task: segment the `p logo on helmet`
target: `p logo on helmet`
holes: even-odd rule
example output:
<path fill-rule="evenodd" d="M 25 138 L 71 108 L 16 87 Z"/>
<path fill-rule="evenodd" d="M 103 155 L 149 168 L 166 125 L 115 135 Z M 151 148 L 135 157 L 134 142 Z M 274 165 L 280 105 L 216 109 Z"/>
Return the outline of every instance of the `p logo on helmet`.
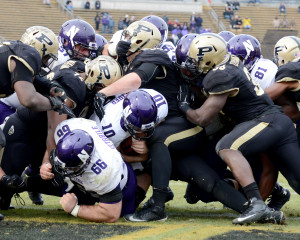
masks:
<path fill-rule="evenodd" d="M 206 53 L 212 52 L 213 51 L 213 47 L 209 46 L 205 47 L 201 47 L 197 48 L 199 49 L 198 55 L 197 53 L 198 59 L 200 61 L 202 61 L 205 54 Z"/>

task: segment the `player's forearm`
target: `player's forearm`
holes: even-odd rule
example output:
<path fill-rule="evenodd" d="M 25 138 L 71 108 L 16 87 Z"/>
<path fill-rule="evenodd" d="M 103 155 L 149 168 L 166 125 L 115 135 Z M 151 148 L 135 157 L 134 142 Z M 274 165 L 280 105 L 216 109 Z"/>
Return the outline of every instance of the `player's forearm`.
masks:
<path fill-rule="evenodd" d="M 124 154 L 122 154 L 123 159 L 127 162 L 129 163 L 138 162 L 143 162 L 148 160 L 149 158 L 149 153 L 145 153 L 147 154 L 140 154 L 136 156 L 131 156 Z"/>
<path fill-rule="evenodd" d="M 114 96 L 112 95 L 127 93 L 133 91 L 137 89 L 141 86 L 141 80 L 139 76 L 135 73 L 129 73 L 121 78 L 117 81 L 110 85 L 102 89 L 100 92 L 105 94 L 107 96 Z"/>
<path fill-rule="evenodd" d="M 96 205 L 80 205 L 80 208 L 78 213 L 78 217 L 79 217 L 86 220 L 96 222 L 101 222 L 112 223 L 118 221 L 118 220 L 120 216 L 122 204 L 122 200 L 120 202 L 112 204 L 106 204 L 100 203 Z"/>

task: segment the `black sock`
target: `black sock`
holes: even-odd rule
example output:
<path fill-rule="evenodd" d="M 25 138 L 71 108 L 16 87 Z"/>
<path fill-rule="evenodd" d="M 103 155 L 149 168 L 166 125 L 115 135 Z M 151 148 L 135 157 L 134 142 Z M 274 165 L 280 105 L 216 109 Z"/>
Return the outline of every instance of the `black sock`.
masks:
<path fill-rule="evenodd" d="M 135 197 L 135 207 L 137 208 L 140 204 L 145 198 L 146 197 L 146 193 L 141 187 L 137 186 L 136 188 Z"/>
<path fill-rule="evenodd" d="M 249 200 L 254 197 L 260 200 L 262 200 L 261 196 L 259 192 L 258 186 L 257 186 L 256 182 L 254 182 L 250 184 L 244 187 L 243 186 L 243 190 L 246 195 L 248 199 Z"/>
<path fill-rule="evenodd" d="M 168 194 L 168 188 L 160 189 L 162 188 L 154 188 L 153 186 L 153 195 L 152 197 L 156 205 L 161 206 L 159 207 L 163 207 L 165 206 L 165 202 Z"/>
<path fill-rule="evenodd" d="M 280 183 L 276 183 L 274 188 L 272 192 L 272 196 L 274 194 L 275 195 L 281 192 L 282 191 L 282 187 L 278 184 Z"/>

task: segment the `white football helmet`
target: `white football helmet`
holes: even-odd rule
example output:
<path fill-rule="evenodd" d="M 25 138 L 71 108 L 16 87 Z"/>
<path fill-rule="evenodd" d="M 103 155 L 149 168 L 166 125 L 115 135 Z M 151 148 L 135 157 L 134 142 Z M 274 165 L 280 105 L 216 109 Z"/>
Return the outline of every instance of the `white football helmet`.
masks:
<path fill-rule="evenodd" d="M 130 52 L 134 53 L 140 50 L 151 49 L 158 47 L 161 41 L 161 34 L 157 27 L 153 24 L 149 22 L 145 21 L 136 21 L 132 23 L 122 32 L 124 38 L 131 41 L 131 46 L 129 50 Z"/>
<path fill-rule="evenodd" d="M 300 57 L 300 40 L 298 37 L 294 36 L 287 36 L 282 38 L 275 44 L 274 51 L 274 62 L 279 66 L 281 66 L 296 59 Z"/>
<path fill-rule="evenodd" d="M 212 33 L 204 33 L 195 38 L 194 39 L 191 44 L 189 50 L 187 54 L 187 60 L 186 65 L 190 71 L 196 73 L 194 74 L 199 74 L 203 73 L 205 74 L 211 69 L 222 62 L 227 54 L 227 48 L 225 40 L 220 36 L 216 34 Z"/>
<path fill-rule="evenodd" d="M 57 56 L 59 47 L 59 45 L 57 37 L 52 30 L 42 26 L 33 26 L 29 28 L 28 28 L 22 36 L 20 40 L 24 43 L 33 47 L 39 52 L 44 64 L 51 58 L 53 59 L 51 60 L 57 60 Z"/>
<path fill-rule="evenodd" d="M 95 85 L 101 88 L 105 87 L 111 84 L 121 78 L 123 74 L 122 69 L 118 62 L 116 60 L 109 56 L 103 55 L 101 55 L 91 61 L 87 62 L 85 68 L 86 78 L 85 82 L 88 88 L 88 89 L 92 90 L 93 89 Z"/>

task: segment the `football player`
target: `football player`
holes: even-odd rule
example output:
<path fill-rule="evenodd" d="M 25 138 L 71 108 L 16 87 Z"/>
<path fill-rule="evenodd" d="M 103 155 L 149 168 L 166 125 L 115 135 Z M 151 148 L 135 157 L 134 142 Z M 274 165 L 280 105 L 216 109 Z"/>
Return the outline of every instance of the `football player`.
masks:
<path fill-rule="evenodd" d="M 21 41 L 4 41 L 0 43 L 1 55 L 2 62 L 0 66 L 3 77 L 2 78 L 0 87 L 1 89 L 0 93 L 2 98 L 11 95 L 14 91 L 17 93 L 19 101 L 22 105 L 35 111 L 44 111 L 52 109 L 61 109 L 61 103 L 59 103 L 59 98 L 55 97 L 50 97 L 48 99 L 37 92 L 33 84 L 34 76 L 39 74 L 42 66 L 47 67 L 49 61 L 56 59 L 58 48 L 58 42 L 54 33 L 50 29 L 39 26 L 34 26 L 27 29 L 25 33 L 21 36 Z"/>
<path fill-rule="evenodd" d="M 70 59 L 84 60 L 87 58 L 92 58 L 93 55 L 97 48 L 95 32 L 94 28 L 87 22 L 83 20 L 79 19 L 71 19 L 62 24 L 58 37 L 59 44 L 58 59 L 55 63 L 51 65 L 52 70 L 56 66 L 60 65 L 64 63 Z"/>
<path fill-rule="evenodd" d="M 175 48 L 174 44 L 172 42 L 168 41 L 167 42 L 168 34 L 168 27 L 165 21 L 161 18 L 157 16 L 153 15 L 149 15 L 141 19 L 143 21 L 147 21 L 153 24 L 157 27 L 161 34 L 161 41 L 159 45 L 159 48 L 166 52 L 171 60 L 174 62 L 176 61 Z"/>
<path fill-rule="evenodd" d="M 241 34 L 231 38 L 228 42 L 228 51 L 232 54 L 238 56 L 250 73 L 253 80 L 261 86 L 264 90 L 275 83 L 275 76 L 277 72 L 278 68 L 271 60 L 266 59 L 262 57 L 261 52 L 261 47 L 259 41 L 254 37 L 250 35 L 246 34 Z M 290 200 L 290 194 L 289 190 L 280 186 L 277 182 L 271 196 L 268 206 L 276 210 L 280 210 L 285 203 Z M 268 191 L 264 191 L 265 194 L 261 193 L 264 200 L 269 196 Z M 267 186 L 270 184 L 263 183 L 258 186 Z M 267 171 L 275 167 L 267 166 L 268 170 L 264 168 Z M 281 105 L 279 101 L 275 101 L 276 104 Z M 267 161 L 264 157 L 262 161 Z M 277 178 L 277 174 L 275 174 L 275 178 Z M 269 189 L 272 191 L 273 188 Z M 282 107 L 286 108 L 285 106 Z"/>
<path fill-rule="evenodd" d="M 231 169 L 236 179 L 243 188 L 245 194 L 249 200 L 248 206 L 239 217 L 233 220 L 233 224 L 244 224 L 258 221 L 267 214 L 273 214 L 262 200 L 250 166 L 246 158 L 249 156 L 269 150 L 276 154 L 275 163 L 278 168 L 287 179 L 290 185 L 296 192 L 300 193 L 299 169 L 300 163 L 295 160 L 300 151 L 295 140 L 296 134 L 291 121 L 281 110 L 278 106 L 274 105 L 272 101 L 256 83 L 253 83 L 248 71 L 236 56 L 228 55 L 226 43 L 223 38 L 215 34 L 203 34 L 193 40 L 189 49 L 186 62 L 188 69 L 196 74 L 205 74 L 202 84 L 204 90 L 208 97 L 202 106 L 195 110 L 191 109 L 185 97 L 180 99 L 179 106 L 183 113 L 184 112 L 189 120 L 201 126 L 207 126 L 216 116 L 221 110 L 229 117 L 237 123 L 234 129 L 220 140 L 216 146 L 216 150 L 219 155 Z M 297 168 L 289 168 L 296 163 Z"/>
<path fill-rule="evenodd" d="M 73 216 L 96 222 L 115 222 L 122 216 L 135 211 L 134 203 L 135 199 L 136 179 L 133 171 L 130 165 L 125 163 L 113 143 L 109 141 L 98 127 L 94 121 L 79 118 L 64 121 L 59 124 L 55 132 L 56 149 L 52 152 L 53 164 L 53 168 L 55 172 L 65 178 L 68 183 L 67 193 L 62 196 L 60 203 L 65 211 Z M 51 176 L 47 176 L 47 180 L 51 180 Z"/>
<path fill-rule="evenodd" d="M 153 195 L 153 201 L 144 209 L 136 215 L 134 220 L 151 221 L 166 219 L 165 202 L 168 195 L 168 188 L 171 172 L 171 158 L 168 148 L 169 144 L 185 151 L 195 151 L 193 142 L 197 141 L 201 142 L 202 137 L 206 135 L 202 133 L 202 129 L 190 123 L 183 118 L 177 106 L 177 93 L 179 86 L 177 80 L 177 75 L 175 67 L 173 63 L 165 52 L 157 48 L 161 41 L 161 34 L 157 27 L 151 23 L 146 21 L 136 21 L 128 26 L 123 32 L 124 40 L 120 41 L 117 45 L 111 43 L 108 47 L 108 51 L 111 55 L 121 57 L 131 64 L 124 65 L 125 71 L 125 75 L 116 82 L 103 89 L 96 95 L 95 104 L 96 113 L 101 121 L 105 112 L 102 106 L 105 100 L 109 96 L 130 92 L 139 88 L 151 88 L 162 94 L 166 98 L 169 108 L 168 115 L 163 123 L 159 125 L 151 138 L 147 140 L 147 144 L 150 150 L 150 154 L 152 161 Z M 187 143 L 190 138 L 191 144 Z M 173 138 L 172 136 L 179 136 Z"/>

